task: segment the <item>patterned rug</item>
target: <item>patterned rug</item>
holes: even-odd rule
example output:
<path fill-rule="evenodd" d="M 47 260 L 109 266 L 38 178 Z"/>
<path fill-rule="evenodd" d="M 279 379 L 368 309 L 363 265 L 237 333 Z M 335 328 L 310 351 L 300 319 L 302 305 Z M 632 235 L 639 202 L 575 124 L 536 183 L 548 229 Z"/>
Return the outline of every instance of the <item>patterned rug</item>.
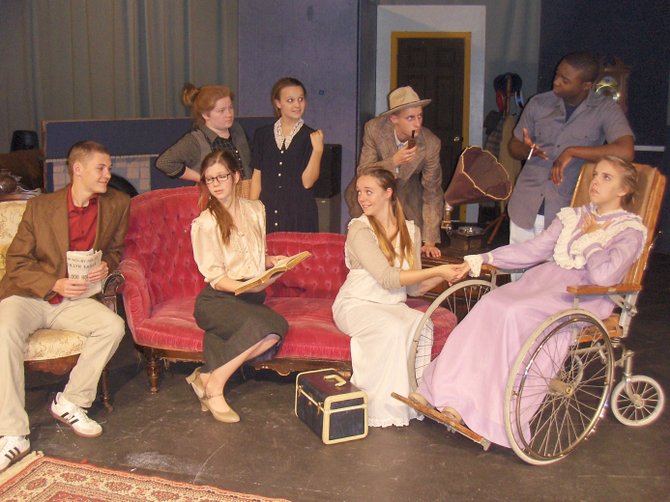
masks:
<path fill-rule="evenodd" d="M 21 502 L 64 501 L 68 502 L 141 501 L 179 502 L 183 501 L 232 502 L 256 502 L 279 501 L 285 499 L 274 499 L 223 490 L 209 486 L 182 483 L 151 476 L 146 476 L 60 460 L 44 456 L 41 452 L 33 452 L 19 462 L 0 474 L 0 499 L 4 502 Z"/>

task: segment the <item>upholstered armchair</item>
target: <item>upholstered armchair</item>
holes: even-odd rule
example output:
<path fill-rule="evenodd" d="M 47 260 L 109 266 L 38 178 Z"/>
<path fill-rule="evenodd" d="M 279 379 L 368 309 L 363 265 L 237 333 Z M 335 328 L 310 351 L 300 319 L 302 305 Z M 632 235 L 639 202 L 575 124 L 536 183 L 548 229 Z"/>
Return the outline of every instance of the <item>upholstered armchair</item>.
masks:
<path fill-rule="evenodd" d="M 68 374 L 75 365 L 82 350 L 85 340 L 84 336 L 72 331 L 49 329 L 40 329 L 30 335 L 24 354 L 24 365 L 26 369 L 60 375 Z M 6 252 L 16 233 L 28 200 L 39 193 L 19 190 L 9 194 L 0 194 L 0 279 L 4 276 L 6 269 Z M 116 313 L 116 290 L 123 281 L 123 277 L 118 271 L 111 274 L 104 282 L 101 301 L 109 308 Z M 100 382 L 102 402 L 108 410 L 112 411 L 111 400 L 108 382 L 108 373 L 107 368 L 103 371 Z"/>

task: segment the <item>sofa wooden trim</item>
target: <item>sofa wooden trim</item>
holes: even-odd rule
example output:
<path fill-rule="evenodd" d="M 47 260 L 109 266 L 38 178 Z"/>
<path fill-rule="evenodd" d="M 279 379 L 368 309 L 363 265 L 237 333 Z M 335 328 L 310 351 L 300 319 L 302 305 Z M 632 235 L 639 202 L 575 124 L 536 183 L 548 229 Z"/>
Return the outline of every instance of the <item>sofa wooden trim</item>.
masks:
<path fill-rule="evenodd" d="M 160 378 L 162 371 L 162 367 L 174 363 L 184 362 L 197 363 L 204 363 L 202 352 L 193 352 L 156 348 L 135 344 L 136 349 L 142 354 L 146 362 L 146 371 L 151 393 L 157 393 L 159 389 Z M 244 365 L 257 370 L 271 370 L 282 376 L 287 376 L 292 373 L 325 368 L 334 368 L 348 377 L 352 374 L 351 361 L 338 361 L 322 359 L 309 359 L 279 358 L 262 361 L 251 361 Z"/>
<path fill-rule="evenodd" d="M 349 378 L 352 372 L 351 361 L 338 361 L 322 359 L 305 359 L 283 358 L 277 358 L 259 362 L 253 361 L 247 364 L 258 370 L 264 369 L 273 371 L 282 376 L 287 376 L 292 373 L 327 368 L 332 368 L 339 371 Z"/>

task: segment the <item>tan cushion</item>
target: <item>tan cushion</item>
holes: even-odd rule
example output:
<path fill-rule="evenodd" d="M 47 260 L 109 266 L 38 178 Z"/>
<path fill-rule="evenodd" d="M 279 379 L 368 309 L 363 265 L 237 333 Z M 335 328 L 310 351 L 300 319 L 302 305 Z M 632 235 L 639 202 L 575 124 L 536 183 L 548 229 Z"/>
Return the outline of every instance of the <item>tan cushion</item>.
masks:
<path fill-rule="evenodd" d="M 48 360 L 80 354 L 86 338 L 81 334 L 70 331 L 47 329 L 41 329 L 30 335 L 24 354 L 24 360 L 29 361 L 35 361 Z M 5 275 L 5 258 L 7 250 L 16 233 L 26 206 L 26 201 L 9 201 L 0 203 L 0 279 Z"/>
<path fill-rule="evenodd" d="M 75 355 L 81 353 L 86 337 L 78 333 L 70 331 L 50 329 L 39 329 L 30 336 L 24 354 L 24 360 L 29 361 L 39 361 L 53 359 Z"/>
<path fill-rule="evenodd" d="M 13 239 L 16 233 L 24 211 L 25 211 L 26 201 L 9 201 L 0 203 L 0 279 L 4 276 L 6 267 L 5 258 L 7 250 Z"/>

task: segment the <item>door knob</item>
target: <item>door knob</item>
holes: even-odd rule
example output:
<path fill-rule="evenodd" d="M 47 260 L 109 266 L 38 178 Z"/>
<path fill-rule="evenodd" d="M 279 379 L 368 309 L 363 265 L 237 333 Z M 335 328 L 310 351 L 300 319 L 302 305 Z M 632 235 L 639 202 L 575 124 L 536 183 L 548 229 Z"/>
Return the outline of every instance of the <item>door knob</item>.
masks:
<path fill-rule="evenodd" d="M 462 137 L 458 136 L 456 136 L 453 138 L 453 142 L 457 143 L 461 141 L 462 141 Z"/>

